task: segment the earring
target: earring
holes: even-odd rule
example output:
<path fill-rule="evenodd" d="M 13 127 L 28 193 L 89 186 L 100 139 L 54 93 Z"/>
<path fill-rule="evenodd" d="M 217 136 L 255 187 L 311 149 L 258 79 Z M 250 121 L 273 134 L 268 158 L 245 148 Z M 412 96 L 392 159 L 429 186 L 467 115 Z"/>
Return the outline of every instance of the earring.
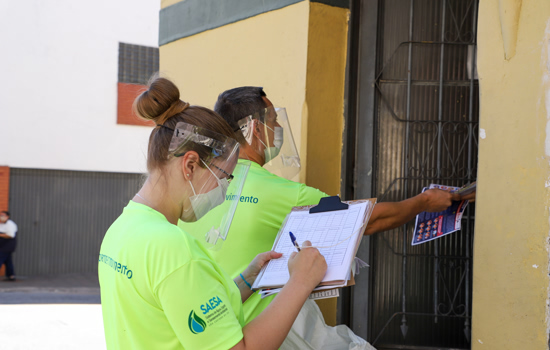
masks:
<path fill-rule="evenodd" d="M 190 177 L 190 174 L 187 174 L 188 177 Z"/>

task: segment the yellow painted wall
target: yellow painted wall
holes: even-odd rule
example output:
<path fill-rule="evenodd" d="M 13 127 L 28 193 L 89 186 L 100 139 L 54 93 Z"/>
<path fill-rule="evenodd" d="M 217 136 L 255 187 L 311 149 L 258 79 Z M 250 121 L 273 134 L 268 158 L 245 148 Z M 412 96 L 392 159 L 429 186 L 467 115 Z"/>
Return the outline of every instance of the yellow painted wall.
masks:
<path fill-rule="evenodd" d="M 349 10 L 330 6 L 318 3 L 311 3 L 309 19 L 306 86 L 306 101 L 303 115 L 302 132 L 305 140 L 306 166 L 307 171 L 305 181 L 307 185 L 318 188 L 331 195 L 340 194 L 342 138 L 344 122 L 343 116 L 348 22 Z M 323 312 L 327 324 L 336 326 L 336 298 L 317 301 Z"/>
<path fill-rule="evenodd" d="M 548 349 L 548 260 L 550 177 L 550 52 L 550 1 L 486 0 L 480 1 L 478 31 L 478 67 L 480 82 L 480 129 L 478 182 L 474 254 L 472 349 Z"/>
<path fill-rule="evenodd" d="M 348 20 L 349 10 L 306 1 L 292 5 L 178 40 L 160 47 L 160 73 L 174 80 L 179 88 L 184 101 L 212 108 L 219 93 L 227 89 L 243 85 L 263 86 L 269 98 L 276 107 L 286 107 L 297 147 L 302 161 L 302 170 L 295 179 L 334 195 L 339 193 L 340 183 L 345 75 Z M 336 325 L 336 299 L 318 301 L 328 325 Z M 178 0 L 161 0 L 162 8 L 174 4 Z"/>
<path fill-rule="evenodd" d="M 338 194 L 340 190 L 342 139 L 344 121 L 343 117 L 348 23 L 349 10 L 330 6 L 318 3 L 311 3 L 309 19 L 306 88 L 306 96 L 307 114 L 304 119 L 307 132 L 307 167 L 306 184 L 318 188 L 332 195 Z"/>
<path fill-rule="evenodd" d="M 178 40 L 160 47 L 160 70 L 162 74 L 174 80 L 180 90 L 182 99 L 190 103 L 212 108 L 219 94 L 228 89 L 240 86 L 263 86 L 268 97 L 276 107 L 286 107 L 296 144 L 304 165 L 306 158 L 303 145 L 301 116 L 305 103 L 309 3 L 304 1 L 281 9 L 262 14 Z M 302 166 L 301 175 L 295 179 L 305 179 L 305 166 Z"/>
<path fill-rule="evenodd" d="M 164 8 L 172 5 L 181 1 L 183 0 L 161 0 L 161 8 Z"/>

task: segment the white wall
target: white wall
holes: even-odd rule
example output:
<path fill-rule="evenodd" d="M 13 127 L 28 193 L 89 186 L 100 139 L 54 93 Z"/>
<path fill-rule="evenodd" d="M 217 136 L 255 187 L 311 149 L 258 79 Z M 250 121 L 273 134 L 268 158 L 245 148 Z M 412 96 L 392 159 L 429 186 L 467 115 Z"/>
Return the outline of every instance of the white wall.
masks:
<path fill-rule="evenodd" d="M 160 0 L 103 0 L 85 1 L 63 0 L 26 0 L 21 1 L 0 1 L 0 68 L 2 72 L 0 84 L 0 164 L 12 167 L 117 172 L 144 172 L 146 148 L 151 127 L 117 125 L 118 42 L 158 47 L 158 20 Z"/>

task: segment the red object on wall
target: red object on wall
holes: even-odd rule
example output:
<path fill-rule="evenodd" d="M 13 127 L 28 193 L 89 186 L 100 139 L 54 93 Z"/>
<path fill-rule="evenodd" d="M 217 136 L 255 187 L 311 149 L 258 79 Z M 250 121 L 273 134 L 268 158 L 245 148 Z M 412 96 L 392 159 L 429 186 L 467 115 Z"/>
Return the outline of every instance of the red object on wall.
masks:
<path fill-rule="evenodd" d="M 146 126 L 155 126 L 154 122 L 150 121 L 146 121 L 140 118 L 133 113 L 132 109 L 132 105 L 136 97 L 148 88 L 144 85 L 123 83 L 118 82 L 118 97 L 117 120 L 117 124 L 133 125 Z"/>
<path fill-rule="evenodd" d="M 7 166 L 0 166 L 0 211 L 9 210 L 9 186 L 10 174 L 9 167 Z"/>

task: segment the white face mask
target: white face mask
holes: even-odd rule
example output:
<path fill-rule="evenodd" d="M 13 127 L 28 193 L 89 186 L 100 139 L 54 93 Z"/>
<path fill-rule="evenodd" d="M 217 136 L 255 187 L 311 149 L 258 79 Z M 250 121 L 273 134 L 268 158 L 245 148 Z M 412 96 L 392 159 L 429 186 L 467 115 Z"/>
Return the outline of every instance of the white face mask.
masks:
<path fill-rule="evenodd" d="M 208 169 L 216 179 L 218 183 L 217 187 L 204 194 L 199 193 L 199 194 L 196 193 L 193 186 L 191 182 L 190 182 L 194 195 L 190 197 L 191 206 L 195 215 L 196 220 L 198 220 L 205 215 L 211 210 L 224 202 L 229 184 L 228 180 L 226 178 L 220 179 L 216 176 L 203 160 L 203 164 L 205 164 Z M 185 211 L 183 211 L 181 217 L 182 221 L 189 221 L 189 218 L 186 220 L 184 218 Z"/>
<path fill-rule="evenodd" d="M 278 148 L 279 149 L 281 149 L 283 144 L 284 138 L 283 139 L 284 131 L 282 127 L 275 127 L 274 130 L 274 146 Z"/>
<path fill-rule="evenodd" d="M 274 147 L 267 147 L 263 142 L 261 143 L 265 145 L 264 153 L 265 159 L 265 163 L 267 163 L 276 157 L 279 153 L 283 143 L 283 135 L 284 131 L 282 127 L 274 127 L 274 130 L 270 128 L 267 125 L 265 126 L 274 132 L 274 137 L 273 141 Z"/>

